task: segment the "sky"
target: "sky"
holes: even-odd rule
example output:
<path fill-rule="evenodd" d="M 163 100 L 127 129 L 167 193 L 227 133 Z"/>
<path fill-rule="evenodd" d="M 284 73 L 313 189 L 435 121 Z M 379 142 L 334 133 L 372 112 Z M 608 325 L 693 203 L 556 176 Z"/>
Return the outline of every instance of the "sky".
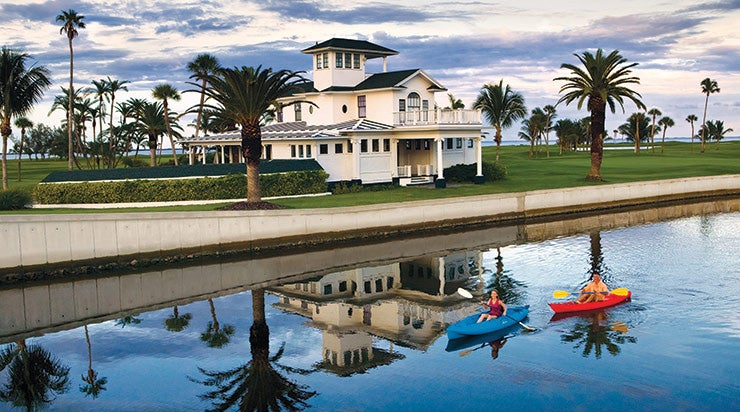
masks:
<path fill-rule="evenodd" d="M 128 81 L 126 91 L 115 94 L 117 102 L 133 97 L 153 99 L 150 91 L 158 84 L 169 83 L 182 92 L 192 89 L 186 65 L 202 52 L 214 54 L 223 66 L 259 66 L 304 72 L 311 79 L 312 59 L 299 50 L 334 37 L 366 40 L 400 52 L 388 58 L 388 71 L 422 68 L 469 108 L 483 85 L 502 81 L 523 96 L 528 110 L 557 102 L 563 82 L 552 80 L 569 72 L 559 67 L 564 63 L 579 65 L 576 55 L 601 48 L 608 52 L 616 49 L 630 63 L 639 63 L 633 70 L 641 84 L 632 86 L 649 110 L 654 107 L 676 122 L 667 132 L 667 137 L 690 137 L 691 128 L 685 117 L 695 113 L 701 123 L 706 95 L 701 92 L 700 82 L 707 77 L 717 81 L 720 91 L 709 97 L 707 120 L 722 120 L 740 136 L 740 0 L 606 0 L 399 1 L 221 0 L 171 0 L 167 2 L 136 0 L 67 1 L 0 0 L 0 44 L 30 53 L 34 63 L 49 68 L 54 83 L 28 118 L 51 126 L 59 124 L 64 116 L 61 110 L 49 114 L 54 96 L 69 82 L 69 51 L 67 39 L 55 17 L 69 8 L 84 16 L 86 26 L 73 41 L 75 89 L 91 86 L 91 81 L 108 78 Z M 614 130 L 638 109 L 629 99 L 616 113 L 607 112 L 606 130 Z M 574 104 L 557 106 L 557 118 L 579 119 L 590 114 Z M 197 103 L 198 93 L 183 93 L 181 102 L 170 102 L 171 109 L 180 112 Z M 368 72 L 382 72 L 381 58 L 368 61 Z M 504 131 L 505 140 L 517 140 L 518 124 Z M 443 107 L 448 104 L 447 93 L 439 93 L 436 102 Z M 183 127 L 194 118 L 184 117 Z"/>

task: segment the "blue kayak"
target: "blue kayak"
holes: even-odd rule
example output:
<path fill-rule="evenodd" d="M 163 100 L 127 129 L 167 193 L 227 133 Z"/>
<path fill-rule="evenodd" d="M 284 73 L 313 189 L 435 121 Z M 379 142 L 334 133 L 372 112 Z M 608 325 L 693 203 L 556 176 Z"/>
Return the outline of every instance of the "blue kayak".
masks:
<path fill-rule="evenodd" d="M 476 313 L 465 318 L 447 327 L 446 332 L 449 339 L 456 339 L 468 336 L 474 336 L 488 334 L 511 327 L 526 318 L 529 306 L 524 306 L 510 307 L 506 310 L 508 315 L 478 323 L 476 323 L 481 313 Z"/>

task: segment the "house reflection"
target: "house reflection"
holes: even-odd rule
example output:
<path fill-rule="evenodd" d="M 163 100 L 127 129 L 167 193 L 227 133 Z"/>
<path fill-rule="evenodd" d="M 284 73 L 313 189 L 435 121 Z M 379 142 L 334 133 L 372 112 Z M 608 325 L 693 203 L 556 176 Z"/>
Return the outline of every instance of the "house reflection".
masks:
<path fill-rule="evenodd" d="M 443 332 L 447 325 L 459 319 L 473 310 L 469 302 L 456 294 L 457 288 L 475 281 L 471 278 L 481 272 L 481 251 L 468 251 L 441 257 L 425 257 L 378 266 L 359 268 L 333 273 L 303 281 L 270 288 L 269 292 L 280 298 L 274 306 L 288 312 L 298 314 L 310 319 L 307 325 L 322 330 L 322 359 L 316 366 L 337 375 L 347 376 L 390 363 L 404 356 L 393 351 L 393 344 L 425 351 Z M 374 336 L 390 343 L 388 348 L 380 348 Z"/>

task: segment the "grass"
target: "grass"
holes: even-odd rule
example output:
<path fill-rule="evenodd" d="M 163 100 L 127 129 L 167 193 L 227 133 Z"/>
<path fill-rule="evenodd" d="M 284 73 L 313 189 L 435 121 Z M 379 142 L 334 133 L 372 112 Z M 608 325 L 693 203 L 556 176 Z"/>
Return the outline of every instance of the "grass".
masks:
<path fill-rule="evenodd" d="M 380 191 L 371 191 L 319 197 L 276 199 L 271 202 L 290 208 L 321 208 L 364 205 L 491 194 L 641 181 L 728 174 L 740 174 L 740 142 L 714 143 L 708 144 L 705 153 L 700 153 L 698 144 L 671 142 L 666 144 L 664 153 L 660 154 L 660 146 L 656 147 L 655 152 L 643 148 L 637 155 L 631 149 L 615 150 L 605 150 L 601 171 L 604 182 L 588 182 L 584 179 L 590 168 L 590 155 L 588 151 L 558 153 L 557 147 L 551 145 L 550 158 L 546 157 L 544 147 L 529 160 L 529 146 L 502 146 L 500 160 L 509 169 L 506 181 L 478 185 L 470 184 L 448 184 L 448 188 L 436 190 L 428 187 L 401 187 Z M 9 187 L 31 191 L 36 184 L 52 171 L 66 170 L 66 162 L 57 160 L 23 160 L 23 181 L 17 182 L 17 161 L 11 159 L 8 163 Z M 117 212 L 167 211 L 206 211 L 219 209 L 223 204 L 114 209 Z M 33 213 L 49 214 L 56 213 L 107 213 L 113 209 L 92 210 L 88 209 L 32 209 L 34 210 L 0 212 L 4 214 Z M 483 147 L 483 161 L 495 161 L 495 147 Z"/>

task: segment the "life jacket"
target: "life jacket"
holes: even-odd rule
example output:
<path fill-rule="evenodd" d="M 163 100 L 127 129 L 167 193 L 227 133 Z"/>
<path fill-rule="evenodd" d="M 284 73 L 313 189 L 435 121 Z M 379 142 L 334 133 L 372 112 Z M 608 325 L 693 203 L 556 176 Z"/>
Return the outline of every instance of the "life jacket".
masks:
<path fill-rule="evenodd" d="M 489 310 L 489 314 L 494 316 L 499 317 L 503 314 L 503 306 L 501 305 L 499 299 L 494 302 L 490 298 L 488 302 Z"/>

